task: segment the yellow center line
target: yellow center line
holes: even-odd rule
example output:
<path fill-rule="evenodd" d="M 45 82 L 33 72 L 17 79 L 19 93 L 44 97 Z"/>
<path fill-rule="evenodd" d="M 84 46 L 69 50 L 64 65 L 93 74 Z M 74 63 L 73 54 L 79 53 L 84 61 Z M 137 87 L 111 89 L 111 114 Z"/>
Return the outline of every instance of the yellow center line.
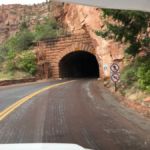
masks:
<path fill-rule="evenodd" d="M 61 85 L 63 85 L 74 81 L 66 81 L 68 82 L 64 82 L 48 86 L 33 93 L 27 96 L 26 96 L 23 98 L 14 103 L 5 109 L 1 112 L 0 113 L 0 121 L 1 121 L 5 118 L 11 113 L 15 110 L 20 106 L 31 99 L 33 97 L 47 90 L 51 89 L 55 87 L 57 87 Z"/>

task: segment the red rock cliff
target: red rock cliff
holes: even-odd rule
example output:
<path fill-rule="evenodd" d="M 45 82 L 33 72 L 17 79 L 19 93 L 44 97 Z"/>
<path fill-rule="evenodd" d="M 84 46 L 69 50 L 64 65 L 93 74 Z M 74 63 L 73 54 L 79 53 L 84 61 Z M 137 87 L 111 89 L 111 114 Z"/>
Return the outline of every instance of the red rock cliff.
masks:
<path fill-rule="evenodd" d="M 101 66 L 101 71 L 103 72 L 105 77 L 109 76 L 110 72 L 109 67 L 112 63 L 114 61 L 118 61 L 121 67 L 123 66 L 122 61 L 124 57 L 124 51 L 123 53 L 124 46 L 120 44 L 113 41 L 107 40 L 107 41 L 104 39 L 96 35 L 95 32 L 96 30 L 100 30 L 102 29 L 104 25 L 102 19 L 102 12 L 101 10 L 97 8 L 79 5 L 71 4 L 65 4 L 64 7 L 64 22 L 68 27 L 68 31 L 69 29 L 72 33 L 87 32 L 90 34 L 91 38 L 93 41 L 98 58 L 97 58 L 102 67 Z M 103 69 L 104 66 L 107 66 L 108 70 L 107 68 L 104 72 Z"/>

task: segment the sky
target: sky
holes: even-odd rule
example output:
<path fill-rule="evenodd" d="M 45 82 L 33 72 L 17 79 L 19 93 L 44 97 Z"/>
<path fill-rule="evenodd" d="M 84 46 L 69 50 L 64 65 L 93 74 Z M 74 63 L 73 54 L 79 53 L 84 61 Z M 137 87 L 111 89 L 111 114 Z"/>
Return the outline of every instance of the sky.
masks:
<path fill-rule="evenodd" d="M 0 0 L 0 5 L 3 4 L 35 4 L 33 3 L 37 4 L 35 3 L 41 3 L 47 1 L 45 0 Z"/>

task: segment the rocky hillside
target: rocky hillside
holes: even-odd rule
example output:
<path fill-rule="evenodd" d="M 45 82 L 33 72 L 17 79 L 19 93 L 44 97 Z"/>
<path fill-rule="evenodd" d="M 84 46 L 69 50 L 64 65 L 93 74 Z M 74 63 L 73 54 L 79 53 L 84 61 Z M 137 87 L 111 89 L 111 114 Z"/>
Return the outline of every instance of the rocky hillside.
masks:
<path fill-rule="evenodd" d="M 100 10 L 96 8 L 77 5 L 65 4 L 66 5 L 59 3 L 53 3 L 49 5 L 45 3 L 41 3 L 43 4 L 35 4 L 31 6 L 25 5 L 1 5 L 0 8 L 0 43 L 2 43 L 8 38 L 13 35 L 18 31 L 20 26 L 22 22 L 26 21 L 28 24 L 30 29 L 32 30 L 34 26 L 38 23 L 42 23 L 42 22 L 44 18 L 50 16 L 48 15 L 53 15 L 57 20 L 59 19 L 63 25 L 67 27 L 67 31 L 68 30 L 72 33 L 86 32 L 88 31 L 91 35 L 95 44 L 95 49 L 96 47 L 97 51 L 101 52 L 101 55 L 107 51 L 108 55 L 114 57 L 116 57 L 114 53 L 114 51 L 110 52 L 110 45 L 112 50 L 113 49 L 119 46 L 117 44 L 114 48 L 111 41 L 106 41 L 95 35 L 95 30 L 99 30 L 100 29 L 104 26 L 100 17 Z M 121 55 L 117 55 L 117 57 L 112 59 L 122 59 L 123 58 L 123 54 L 119 47 L 116 49 L 120 50 L 115 53 L 119 54 L 118 53 Z M 107 56 L 107 62 L 108 60 L 113 58 L 111 58 Z M 101 51 L 98 50 L 101 49 Z"/>
<path fill-rule="evenodd" d="M 62 4 L 52 4 L 50 8 L 49 5 L 45 3 L 40 3 L 42 4 L 26 5 L 1 5 L 0 8 L 0 43 L 2 43 L 8 38 L 13 35 L 18 31 L 20 26 L 22 22 L 26 21 L 28 24 L 30 29 L 32 30 L 34 26 L 38 23 L 42 23 L 43 19 L 48 16 L 53 15 L 57 18 L 58 14 L 60 14 Z"/>
<path fill-rule="evenodd" d="M 117 60 L 120 65 L 121 69 L 122 68 L 124 64 L 123 65 L 124 51 L 123 52 L 124 47 L 125 46 L 112 40 L 106 40 L 96 35 L 95 31 L 103 29 L 105 27 L 105 23 L 103 22 L 102 11 L 98 8 L 86 6 L 71 4 L 66 4 L 64 7 L 64 15 L 65 13 L 64 20 L 63 18 L 65 24 L 67 24 L 69 30 L 74 33 L 84 32 L 88 32 L 90 34 L 91 38 L 93 41 L 97 55 L 97 57 L 102 66 L 101 71 L 102 73 L 103 71 L 103 76 L 107 78 L 110 74 L 109 67 L 113 61 Z M 108 66 L 108 70 L 104 72 L 103 70 L 103 66 L 104 66 L 106 65 Z"/>

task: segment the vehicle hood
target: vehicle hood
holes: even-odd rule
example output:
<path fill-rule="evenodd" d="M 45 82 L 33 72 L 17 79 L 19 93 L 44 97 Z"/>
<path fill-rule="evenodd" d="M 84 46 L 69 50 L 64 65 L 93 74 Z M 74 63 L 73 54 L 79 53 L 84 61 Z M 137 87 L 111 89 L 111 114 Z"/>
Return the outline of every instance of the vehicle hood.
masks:
<path fill-rule="evenodd" d="M 90 149 L 86 149 L 78 145 L 74 144 L 63 144 L 53 143 L 55 144 L 51 143 L 53 144 L 41 143 L 36 143 L 32 144 L 0 144 L 0 150 L 88 150 Z"/>

